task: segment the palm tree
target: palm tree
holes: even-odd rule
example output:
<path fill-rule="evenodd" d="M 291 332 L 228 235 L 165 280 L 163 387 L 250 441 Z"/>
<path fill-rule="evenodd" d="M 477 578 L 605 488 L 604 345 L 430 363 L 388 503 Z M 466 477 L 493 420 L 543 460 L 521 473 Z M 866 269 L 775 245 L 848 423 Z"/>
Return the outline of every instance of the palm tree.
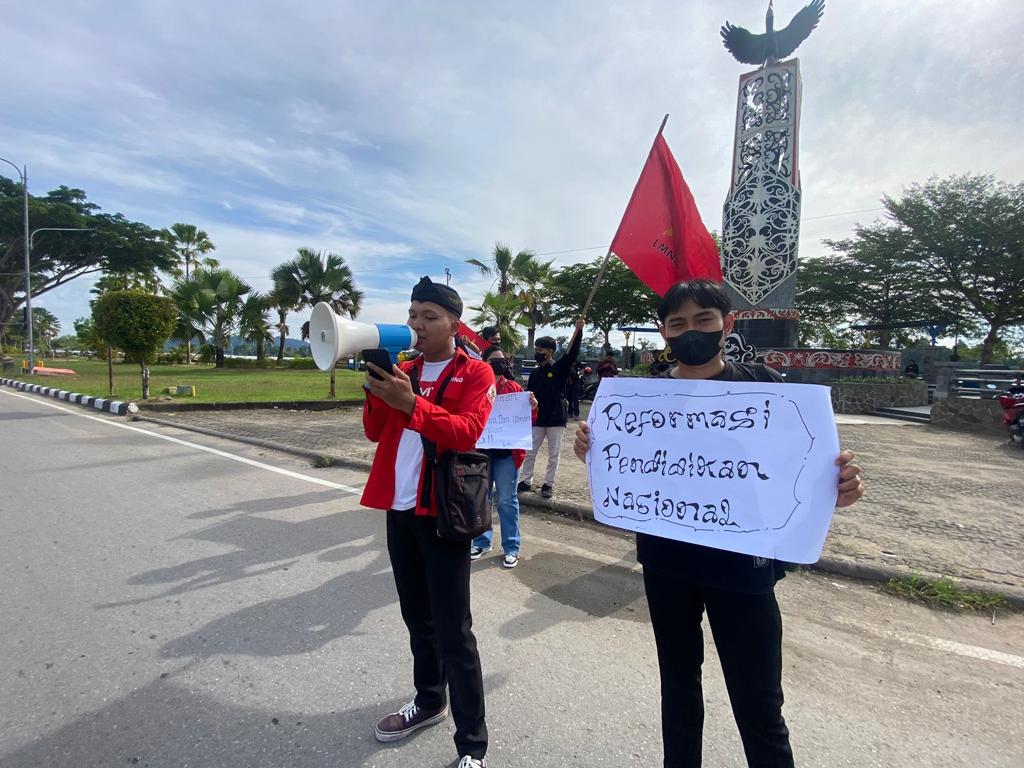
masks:
<path fill-rule="evenodd" d="M 267 317 L 267 313 L 270 307 L 270 301 L 268 296 L 253 290 L 246 297 L 240 308 L 239 317 L 239 332 L 245 340 L 255 342 L 257 355 L 257 367 L 263 367 L 265 360 L 265 343 L 273 341 Z"/>
<path fill-rule="evenodd" d="M 502 338 L 502 346 L 511 352 L 519 349 L 522 345 L 522 337 L 517 328 L 517 323 L 522 314 L 523 306 L 522 300 L 514 294 L 502 294 L 487 292 L 479 306 L 470 306 L 478 314 L 471 320 L 476 326 L 493 325 L 497 327 Z"/>
<path fill-rule="evenodd" d="M 278 333 L 279 346 L 276 361 L 279 366 L 283 361 L 287 336 L 290 330 L 287 324 L 287 314 L 297 309 L 298 298 L 281 294 L 276 290 L 272 290 L 268 295 L 268 306 L 278 313 L 278 321 L 274 326 Z"/>
<path fill-rule="evenodd" d="M 114 273 L 104 273 L 96 282 L 90 292 L 98 297 L 112 291 L 133 290 L 142 291 L 151 294 L 157 294 L 160 290 L 160 281 L 155 272 L 148 273 L 136 272 Z"/>
<path fill-rule="evenodd" d="M 253 288 L 228 269 L 196 269 L 190 280 L 177 280 L 171 290 L 171 296 L 178 308 L 179 315 L 173 338 L 189 342 L 196 337 L 201 343 L 211 345 L 215 351 L 217 368 L 223 368 L 225 352 L 240 315 L 245 295 L 251 292 Z"/>
<path fill-rule="evenodd" d="M 32 320 L 35 336 L 39 341 L 44 353 L 50 350 L 50 341 L 58 336 L 60 328 L 60 322 L 50 311 L 42 307 L 32 307 Z"/>
<path fill-rule="evenodd" d="M 295 308 L 312 307 L 321 302 L 327 302 L 337 314 L 345 314 L 354 319 L 360 310 L 363 293 L 356 288 L 351 270 L 340 255 L 300 248 L 295 258 L 278 266 L 272 272 L 275 293 L 286 300 L 295 299 Z M 336 398 L 335 377 L 335 368 L 331 369 L 329 398 Z M 301 339 L 309 339 L 309 320 L 301 326 Z"/>
<path fill-rule="evenodd" d="M 497 288 L 497 293 L 502 295 L 512 292 L 515 286 L 514 273 L 514 264 L 534 258 L 535 254 L 529 250 L 521 251 L 514 256 L 508 246 L 500 242 L 496 242 L 492 254 L 491 263 L 487 264 L 476 259 L 467 259 L 466 262 L 478 268 L 483 275 L 496 277 L 498 283 Z"/>
<path fill-rule="evenodd" d="M 168 229 L 163 230 L 163 236 L 166 241 L 182 261 L 184 266 L 183 274 L 186 281 L 190 279 L 190 265 L 194 263 L 198 269 L 200 267 L 211 270 L 217 269 L 220 265 L 216 259 L 203 255 L 214 251 L 215 247 L 205 230 L 198 229 L 195 225 L 180 222 L 174 224 Z M 191 364 L 191 345 L 189 339 L 186 343 L 187 351 L 186 364 Z M 182 269 L 176 268 L 170 273 L 179 280 L 182 276 Z"/>
<path fill-rule="evenodd" d="M 209 269 L 215 269 L 220 266 L 219 262 L 211 257 L 205 257 L 205 254 L 213 252 L 215 248 L 207 233 L 194 225 L 185 223 L 175 223 L 168 229 L 163 230 L 163 236 L 182 262 L 185 269 L 176 269 L 172 272 L 173 276 L 180 278 L 183 271 L 184 279 L 188 280 L 190 276 L 190 266 L 194 264 L 198 267 Z"/>
<path fill-rule="evenodd" d="M 551 321 L 550 304 L 550 287 L 549 282 L 553 274 L 552 266 L 553 261 L 541 262 L 530 252 L 524 251 L 517 255 L 512 267 L 512 273 L 522 305 L 521 315 L 518 322 L 528 329 L 527 349 L 533 348 L 537 328 Z"/>

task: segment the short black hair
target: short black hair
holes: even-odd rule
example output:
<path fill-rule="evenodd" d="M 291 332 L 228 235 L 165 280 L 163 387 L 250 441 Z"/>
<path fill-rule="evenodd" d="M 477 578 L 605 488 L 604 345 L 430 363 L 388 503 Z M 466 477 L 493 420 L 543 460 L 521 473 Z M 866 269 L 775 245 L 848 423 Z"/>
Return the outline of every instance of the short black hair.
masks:
<path fill-rule="evenodd" d="M 547 336 L 536 338 L 534 345 L 536 347 L 549 349 L 553 350 L 557 350 L 557 342 L 553 337 Z"/>
<path fill-rule="evenodd" d="M 722 284 L 703 279 L 678 282 L 666 292 L 659 305 L 657 311 L 659 322 L 663 323 L 668 316 L 691 300 L 700 307 L 706 309 L 712 308 L 719 309 L 725 317 L 732 309 L 730 300 Z"/>
<path fill-rule="evenodd" d="M 487 326 L 482 329 L 480 333 L 481 337 L 485 340 L 490 341 L 494 337 L 500 334 L 499 329 L 495 326 Z"/>
<path fill-rule="evenodd" d="M 481 357 L 483 361 L 487 361 L 489 357 L 498 352 L 502 351 L 499 346 L 493 345 L 488 347 L 481 353 Z"/>

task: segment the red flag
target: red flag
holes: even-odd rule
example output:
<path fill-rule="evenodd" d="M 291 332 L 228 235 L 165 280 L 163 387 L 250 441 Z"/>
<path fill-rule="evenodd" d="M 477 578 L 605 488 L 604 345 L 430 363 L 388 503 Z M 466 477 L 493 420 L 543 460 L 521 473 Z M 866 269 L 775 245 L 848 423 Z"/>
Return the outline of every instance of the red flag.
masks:
<path fill-rule="evenodd" d="M 644 283 L 661 296 L 675 283 L 684 280 L 703 278 L 719 282 L 723 280 L 717 247 L 701 219 L 692 195 L 664 138 L 659 131 L 610 248 Z"/>
<path fill-rule="evenodd" d="M 491 346 L 491 345 L 464 323 L 460 321 L 458 335 L 464 340 L 472 342 L 478 349 L 481 353 Z"/>

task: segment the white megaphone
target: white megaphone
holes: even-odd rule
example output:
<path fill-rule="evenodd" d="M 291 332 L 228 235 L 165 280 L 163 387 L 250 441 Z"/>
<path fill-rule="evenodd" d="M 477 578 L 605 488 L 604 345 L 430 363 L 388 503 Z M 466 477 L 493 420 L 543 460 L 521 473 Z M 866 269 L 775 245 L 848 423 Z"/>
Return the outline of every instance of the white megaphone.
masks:
<path fill-rule="evenodd" d="M 413 348 L 417 342 L 417 335 L 413 329 L 403 324 L 367 324 L 351 320 L 335 313 L 328 303 L 320 302 L 314 307 L 310 320 L 309 333 L 311 350 L 315 363 L 320 370 L 330 371 L 343 356 L 360 353 L 363 349 L 383 348 L 388 351 L 393 364 L 397 362 L 397 356 L 400 351 Z"/>

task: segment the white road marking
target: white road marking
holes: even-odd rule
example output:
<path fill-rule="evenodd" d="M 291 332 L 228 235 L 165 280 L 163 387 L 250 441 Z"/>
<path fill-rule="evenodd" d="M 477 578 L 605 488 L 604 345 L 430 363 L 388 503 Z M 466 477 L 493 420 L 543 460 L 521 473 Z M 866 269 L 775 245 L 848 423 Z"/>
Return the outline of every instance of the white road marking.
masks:
<path fill-rule="evenodd" d="M 27 400 L 33 403 L 53 408 L 78 417 L 93 420 L 111 426 L 145 435 L 190 448 L 215 455 L 302 481 L 356 495 L 361 494 L 361 489 L 292 471 L 212 448 L 115 421 L 111 418 L 98 417 L 49 402 L 45 400 L 0 389 L 3 394 Z"/>
<path fill-rule="evenodd" d="M 908 633 L 893 632 L 892 637 L 902 642 L 951 653 L 962 656 L 1024 669 L 1024 657 L 949 640 Z"/>

